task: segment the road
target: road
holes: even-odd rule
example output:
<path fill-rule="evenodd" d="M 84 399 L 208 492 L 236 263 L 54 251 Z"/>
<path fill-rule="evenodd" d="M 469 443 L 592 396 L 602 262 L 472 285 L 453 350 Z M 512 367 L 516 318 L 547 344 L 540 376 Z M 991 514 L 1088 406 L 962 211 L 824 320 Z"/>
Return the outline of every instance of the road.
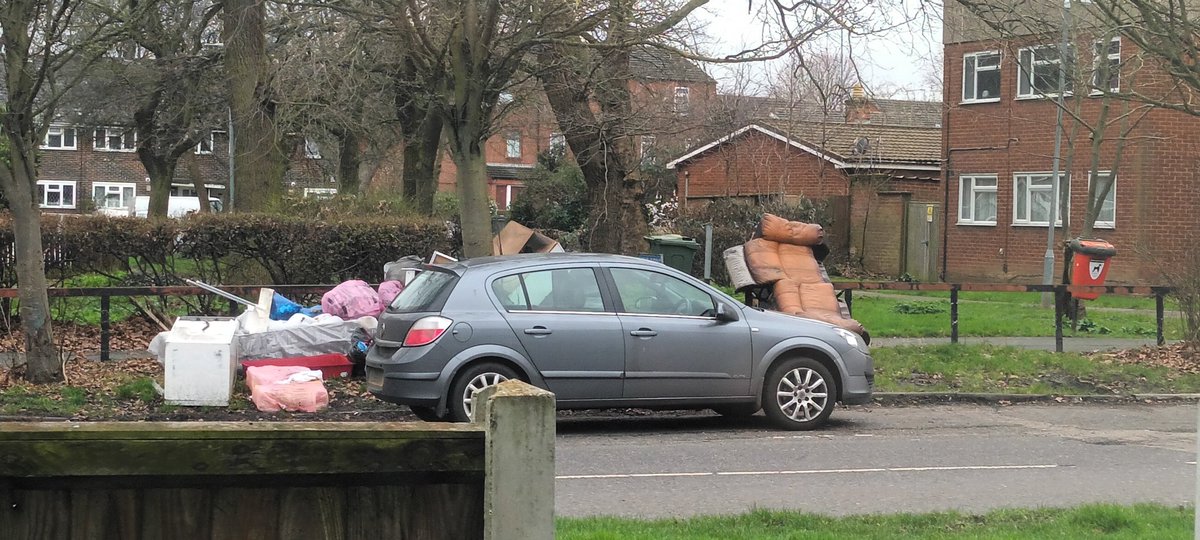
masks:
<path fill-rule="evenodd" d="M 978 512 L 1007 507 L 1072 506 L 1090 502 L 1192 504 L 1196 486 L 1195 476 L 1197 404 L 1111 405 L 1022 404 L 999 406 L 965 405 L 839 408 L 825 430 L 807 433 L 773 431 L 761 416 L 739 421 L 704 414 L 601 418 L 562 416 L 558 422 L 556 508 L 559 516 L 617 515 L 635 517 L 683 517 L 695 515 L 740 513 L 755 508 L 780 508 L 835 515 L 956 510 Z"/>

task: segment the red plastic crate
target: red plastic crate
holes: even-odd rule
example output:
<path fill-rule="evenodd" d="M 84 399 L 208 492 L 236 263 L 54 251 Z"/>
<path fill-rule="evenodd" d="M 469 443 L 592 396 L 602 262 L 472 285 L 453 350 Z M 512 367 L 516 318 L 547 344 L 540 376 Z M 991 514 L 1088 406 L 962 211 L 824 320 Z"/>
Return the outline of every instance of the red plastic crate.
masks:
<path fill-rule="evenodd" d="M 345 354 L 326 354 L 317 356 L 259 359 L 242 361 L 243 368 L 258 366 L 298 366 L 321 371 L 323 379 L 327 379 L 343 377 L 349 377 L 353 368 L 353 364 Z"/>

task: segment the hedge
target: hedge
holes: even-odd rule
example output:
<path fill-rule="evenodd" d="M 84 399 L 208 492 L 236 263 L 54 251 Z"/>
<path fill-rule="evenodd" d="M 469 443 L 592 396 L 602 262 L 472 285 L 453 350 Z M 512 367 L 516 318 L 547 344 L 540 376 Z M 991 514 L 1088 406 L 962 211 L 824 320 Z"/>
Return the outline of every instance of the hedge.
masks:
<path fill-rule="evenodd" d="M 405 218 L 378 217 L 321 221 L 278 215 L 238 214 L 206 214 L 179 220 L 50 215 L 43 216 L 42 229 L 49 278 L 59 280 L 88 272 L 111 276 L 116 283 L 134 285 L 177 285 L 187 276 L 222 284 L 310 284 L 337 283 L 348 279 L 381 280 L 383 264 L 412 253 L 426 258 L 435 250 L 452 254 L 452 241 L 446 222 Z M 13 235 L 10 216 L 0 216 L 0 255 L 12 245 Z M 16 284 L 10 258 L 0 256 L 0 287 Z"/>

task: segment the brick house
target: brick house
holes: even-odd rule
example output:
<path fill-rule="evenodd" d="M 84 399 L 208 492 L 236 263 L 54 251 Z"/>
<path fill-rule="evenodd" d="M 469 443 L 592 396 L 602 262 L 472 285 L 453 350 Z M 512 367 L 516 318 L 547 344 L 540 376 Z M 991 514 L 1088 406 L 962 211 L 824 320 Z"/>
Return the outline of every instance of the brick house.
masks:
<path fill-rule="evenodd" d="M 637 122 L 630 127 L 639 134 L 637 144 L 642 156 L 650 160 L 686 148 L 703 137 L 709 104 L 716 97 L 716 81 L 691 61 L 656 48 L 647 47 L 634 50 L 630 57 L 631 78 L 629 84 Z M 540 88 L 535 86 L 501 96 L 500 108 L 506 108 L 493 136 L 487 140 L 484 148 L 490 194 L 500 210 L 506 210 L 524 187 L 524 182 L 534 170 L 540 154 L 550 152 L 567 155 L 566 141 Z M 439 191 L 454 192 L 456 168 L 448 153 L 444 153 L 438 179 Z"/>
<path fill-rule="evenodd" d="M 150 195 L 149 179 L 136 154 L 136 133 L 130 128 L 110 126 L 95 127 L 67 121 L 49 126 L 39 148 L 40 156 L 38 190 L 41 208 L 45 211 L 57 213 L 77 213 L 94 208 L 129 208 L 134 197 Z M 229 171 L 228 137 L 224 131 L 212 131 L 192 152 L 182 157 L 176 170 L 170 194 L 174 196 L 196 196 L 195 179 L 199 175 L 207 192 L 207 197 L 226 200 Z M 298 144 L 285 177 L 290 193 L 309 196 L 325 196 L 336 192 L 336 185 L 325 179 L 318 162 L 323 159 L 318 146 L 306 141 L 303 145 Z"/>
<path fill-rule="evenodd" d="M 849 253 L 871 271 L 896 276 L 907 273 L 924 280 L 936 278 L 938 222 L 929 218 L 941 214 L 941 156 L 940 103 L 869 99 L 859 92 L 847 102 L 843 116 L 822 121 L 804 120 L 793 106 L 788 119 L 777 119 L 782 113 L 748 121 L 744 126 L 690 150 L 666 165 L 676 172 L 679 203 L 685 208 L 723 197 L 756 202 L 774 199 L 828 201 L 834 224 L 826 234 L 835 253 Z"/>
<path fill-rule="evenodd" d="M 952 2 L 947 3 L 943 37 L 946 110 L 944 124 L 945 188 L 949 207 L 942 263 L 947 281 L 989 280 L 1041 283 L 1048 232 L 1055 128 L 1058 60 L 1057 33 L 1000 40 L 976 18 Z M 1119 250 L 1107 281 L 1119 283 L 1162 283 L 1156 269 L 1196 246 L 1186 244 L 1200 233 L 1200 192 L 1193 185 L 1200 176 L 1200 118 L 1165 110 L 1148 110 L 1120 145 L 1115 137 L 1102 138 L 1098 146 L 1099 174 L 1114 179 L 1113 189 L 1101 202 L 1094 235 L 1112 242 Z M 1088 204 L 1093 140 L 1088 129 L 1071 118 L 1075 115 L 1089 125 L 1097 125 L 1106 102 L 1115 117 L 1127 106 L 1107 94 L 1132 91 L 1159 96 L 1168 82 L 1131 41 L 1103 32 L 1082 32 L 1073 37 L 1077 60 L 1064 97 L 1066 108 L 1060 178 L 1068 183 L 1070 196 L 1059 207 L 1068 216 L 1069 235 L 1079 235 Z M 1061 223 L 1055 230 L 1056 281 L 1062 273 L 1064 232 Z M 1074 10 L 1086 10 L 1088 5 L 1076 3 Z"/>

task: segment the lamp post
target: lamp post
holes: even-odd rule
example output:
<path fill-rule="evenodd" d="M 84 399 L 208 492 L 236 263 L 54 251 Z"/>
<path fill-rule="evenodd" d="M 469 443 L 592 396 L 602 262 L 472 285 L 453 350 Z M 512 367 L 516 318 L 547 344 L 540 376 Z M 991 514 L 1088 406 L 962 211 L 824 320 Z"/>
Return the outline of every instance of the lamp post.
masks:
<path fill-rule="evenodd" d="M 1051 196 L 1048 220 L 1047 247 L 1044 257 L 1043 285 L 1051 285 L 1053 281 L 1055 258 L 1054 238 L 1059 205 L 1058 199 L 1063 125 L 1064 94 L 1066 89 L 1067 63 L 1069 56 L 1069 42 L 1071 18 L 1070 9 L 1072 0 L 1063 0 L 1062 9 L 1062 27 L 1059 45 L 1059 72 L 1056 105 L 1055 143 L 1054 147 L 1051 184 Z M 1048 306 L 1055 294 L 1048 292 L 1043 294 L 1043 307 Z M 1033 77 L 1032 68 L 1028 76 Z"/>

